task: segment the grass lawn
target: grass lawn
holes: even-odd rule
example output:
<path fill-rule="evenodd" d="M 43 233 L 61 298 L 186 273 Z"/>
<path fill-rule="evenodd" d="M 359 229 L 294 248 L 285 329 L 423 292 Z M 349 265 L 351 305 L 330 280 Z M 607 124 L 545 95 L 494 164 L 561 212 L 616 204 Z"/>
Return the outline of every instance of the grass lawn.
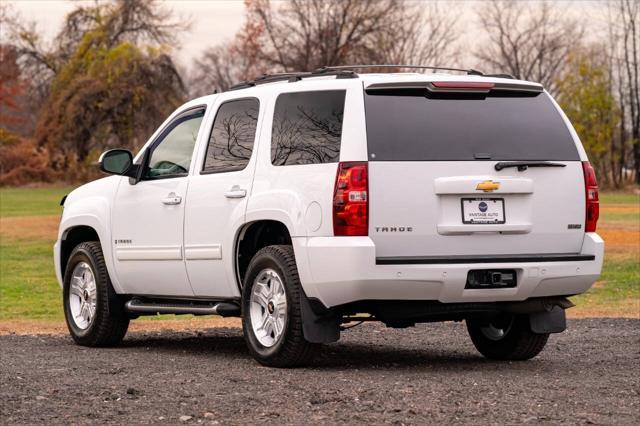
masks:
<path fill-rule="evenodd" d="M 59 204 L 62 197 L 70 192 L 73 188 L 69 187 L 60 188 L 56 187 L 50 188 L 4 188 L 0 189 L 0 217 L 33 216 L 60 215 L 61 208 Z"/>
<path fill-rule="evenodd" d="M 60 198 L 69 192 L 70 188 L 0 189 L 0 321 L 20 320 L 62 321 L 61 293 L 54 274 L 52 259 L 52 247 L 55 240 L 61 208 L 59 204 Z M 616 193 L 601 194 L 601 218 L 598 231 L 607 243 L 606 249 L 605 266 L 601 279 L 587 294 L 571 298 L 577 306 L 568 312 L 575 316 L 631 316 L 640 317 L 640 200 L 637 195 Z M 173 316 L 151 317 L 157 319 L 175 318 Z"/>
<path fill-rule="evenodd" d="M 61 307 L 61 294 L 54 274 L 52 255 L 52 248 L 56 238 L 56 229 L 61 211 L 59 203 L 62 197 L 69 192 L 71 188 L 13 188 L 0 190 L 0 320 L 17 319 L 38 319 L 55 320 L 63 318 Z"/>
<path fill-rule="evenodd" d="M 577 306 L 568 312 L 582 316 L 612 316 L 619 315 L 640 317 L 640 195 L 627 193 L 603 193 L 600 197 L 601 208 L 598 232 L 605 241 L 605 259 L 603 271 L 600 279 L 587 293 L 571 298 Z"/>
<path fill-rule="evenodd" d="M 3 236 L 0 240 L 0 320 L 17 319 L 25 319 L 52 320 L 63 319 L 61 304 L 61 292 L 55 277 L 52 258 L 52 238 L 29 239 L 7 238 Z"/>

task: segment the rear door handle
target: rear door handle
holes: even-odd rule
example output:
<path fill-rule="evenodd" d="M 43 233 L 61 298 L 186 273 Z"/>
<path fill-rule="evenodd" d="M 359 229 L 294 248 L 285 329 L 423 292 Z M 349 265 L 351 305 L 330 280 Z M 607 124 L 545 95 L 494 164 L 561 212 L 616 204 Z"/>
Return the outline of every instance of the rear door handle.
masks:
<path fill-rule="evenodd" d="M 181 203 L 182 199 L 182 197 L 177 195 L 173 192 L 170 192 L 167 197 L 161 200 L 163 204 L 168 205 L 177 205 Z"/>
<path fill-rule="evenodd" d="M 225 193 L 225 197 L 234 199 L 235 198 L 243 198 L 247 195 L 247 191 L 245 189 L 241 189 L 239 185 L 234 185 L 230 190 Z"/>

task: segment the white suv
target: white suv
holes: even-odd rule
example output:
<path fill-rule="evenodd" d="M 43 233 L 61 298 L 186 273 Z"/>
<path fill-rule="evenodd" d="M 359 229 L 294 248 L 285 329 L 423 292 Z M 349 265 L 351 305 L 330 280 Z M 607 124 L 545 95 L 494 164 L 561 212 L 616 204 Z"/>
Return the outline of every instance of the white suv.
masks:
<path fill-rule="evenodd" d="M 117 344 L 125 335 L 130 319 L 161 313 L 241 316 L 248 349 L 259 362 L 273 366 L 297 366 L 309 360 L 322 343 L 337 341 L 343 325 L 356 320 L 378 320 L 391 327 L 408 327 L 420 322 L 465 320 L 473 343 L 486 358 L 515 360 L 532 358 L 542 350 L 550 334 L 565 330 L 565 309 L 573 305 L 565 297 L 585 292 L 600 275 L 605 243 L 595 232 L 598 215 L 598 190 L 594 173 L 575 131 L 556 103 L 539 84 L 470 71 L 467 75 L 396 73 L 359 75 L 344 66 L 312 72 L 265 76 L 221 93 L 192 100 L 175 111 L 156 131 L 135 158 L 126 150 L 107 150 L 100 159 L 101 170 L 115 175 L 79 187 L 63 199 L 64 210 L 54 251 L 57 277 L 64 291 L 64 309 L 70 334 L 80 345 L 101 346 Z"/>

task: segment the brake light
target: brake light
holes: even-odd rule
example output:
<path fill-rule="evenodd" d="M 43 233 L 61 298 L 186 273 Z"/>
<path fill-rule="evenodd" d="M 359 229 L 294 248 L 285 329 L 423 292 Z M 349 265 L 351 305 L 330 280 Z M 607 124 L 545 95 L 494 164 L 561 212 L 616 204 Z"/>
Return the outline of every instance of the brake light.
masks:
<path fill-rule="evenodd" d="M 368 236 L 368 166 L 367 162 L 339 162 L 335 185 L 333 203 L 333 224 L 335 236 Z"/>
<path fill-rule="evenodd" d="M 599 192 L 595 172 L 589 161 L 582 162 L 585 184 L 586 205 L 586 209 L 585 232 L 596 232 L 597 223 L 599 216 Z"/>
<path fill-rule="evenodd" d="M 459 89 L 463 90 L 467 89 L 483 89 L 487 90 L 492 89 L 495 85 L 494 83 L 484 82 L 451 82 L 448 81 L 444 82 L 432 82 L 433 87 L 440 89 Z"/>

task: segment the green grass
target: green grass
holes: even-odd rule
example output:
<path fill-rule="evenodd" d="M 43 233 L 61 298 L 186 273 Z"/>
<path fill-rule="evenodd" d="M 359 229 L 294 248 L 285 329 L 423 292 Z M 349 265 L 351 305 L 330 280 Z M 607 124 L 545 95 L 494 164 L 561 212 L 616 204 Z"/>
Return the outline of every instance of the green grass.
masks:
<path fill-rule="evenodd" d="M 61 292 L 55 277 L 52 261 L 53 234 L 28 239 L 10 236 L 0 227 L 0 321 L 25 319 L 36 320 L 62 320 Z M 600 285 L 595 286 L 587 293 L 571 299 L 578 305 L 574 310 L 586 312 L 590 309 L 611 314 L 637 312 L 640 308 L 640 262 L 637 246 L 632 252 L 607 255 Z M 24 189 L 0 189 L 0 218 L 9 219 L 13 217 L 60 215 L 59 199 L 69 192 L 71 188 L 48 188 Z M 638 196 L 633 194 L 605 193 L 600 195 L 603 208 L 600 225 L 615 223 L 617 228 L 622 224 L 625 230 L 636 233 L 640 227 L 640 219 L 631 207 L 638 206 Z M 624 205 L 625 209 L 607 211 L 606 205 Z M 149 317 L 152 318 L 174 318 L 173 316 Z"/>
<path fill-rule="evenodd" d="M 591 288 L 587 293 L 570 298 L 576 305 L 576 311 L 594 310 L 613 314 L 626 315 L 640 314 L 640 269 L 638 257 L 623 257 L 615 256 L 606 258 L 599 284 Z M 621 305 L 620 301 L 629 302 Z"/>
<path fill-rule="evenodd" d="M 601 224 L 608 223 L 614 223 L 619 226 L 622 222 L 627 222 L 631 225 L 640 226 L 640 215 L 637 210 L 637 207 L 640 206 L 640 195 L 627 193 L 619 193 L 615 192 L 609 193 L 604 193 L 600 194 L 600 202 L 601 206 L 600 221 Z M 623 207 L 623 211 L 615 211 L 621 207 Z M 606 207 L 611 206 L 612 208 L 610 212 Z M 636 210 L 632 208 L 636 206 Z"/>
<path fill-rule="evenodd" d="M 625 204 L 636 205 L 640 204 L 640 195 L 638 194 L 627 193 L 613 192 L 604 192 L 599 194 L 600 203 L 605 204 Z"/>
<path fill-rule="evenodd" d="M 0 189 L 0 217 L 35 216 L 56 215 L 61 213 L 60 201 L 63 196 L 71 192 L 72 188 L 67 187 L 63 188 L 52 187 L 54 188 L 12 188 Z"/>
<path fill-rule="evenodd" d="M 599 223 L 603 223 L 628 224 L 640 224 L 640 214 L 636 212 L 613 212 L 601 211 L 600 216 Z"/>
<path fill-rule="evenodd" d="M 52 258 L 52 248 L 54 241 L 45 238 L 25 240 L 2 237 L 0 239 L 0 320 L 17 319 L 30 319 L 59 320 L 63 319 L 60 288 L 55 277 Z"/>

